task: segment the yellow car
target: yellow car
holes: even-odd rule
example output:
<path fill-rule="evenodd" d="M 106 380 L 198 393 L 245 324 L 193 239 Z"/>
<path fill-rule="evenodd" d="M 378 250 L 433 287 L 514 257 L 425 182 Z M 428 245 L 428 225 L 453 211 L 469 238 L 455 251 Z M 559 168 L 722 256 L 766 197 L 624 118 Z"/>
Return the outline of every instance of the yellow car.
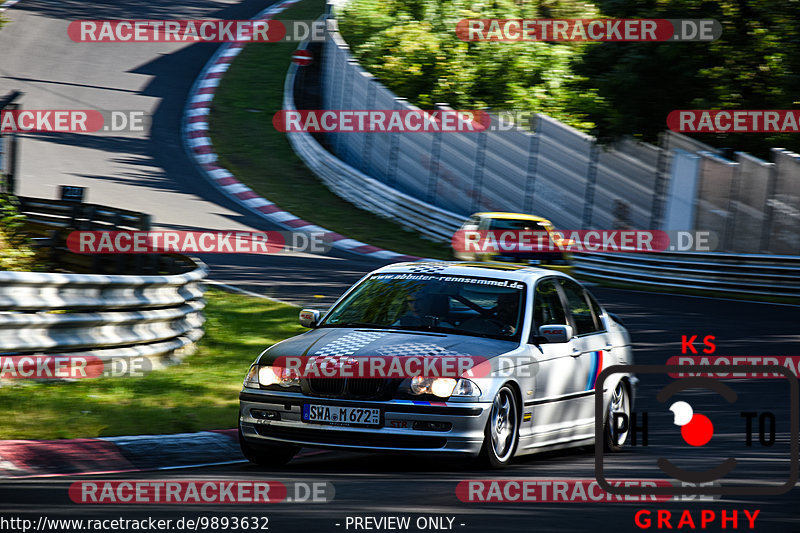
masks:
<path fill-rule="evenodd" d="M 547 231 L 551 242 L 556 245 L 558 251 L 513 251 L 487 250 L 485 246 L 476 247 L 487 251 L 466 250 L 463 245 L 464 239 L 453 239 L 453 252 L 455 257 L 460 260 L 473 261 L 497 261 L 540 266 L 557 270 L 567 273 L 571 273 L 571 255 L 561 248 L 570 244 L 557 231 L 549 220 L 542 217 L 522 213 L 500 212 L 479 212 L 471 215 L 462 225 L 458 232 L 470 231 L 489 232 L 515 231 Z M 463 244 L 458 246 L 457 241 Z"/>

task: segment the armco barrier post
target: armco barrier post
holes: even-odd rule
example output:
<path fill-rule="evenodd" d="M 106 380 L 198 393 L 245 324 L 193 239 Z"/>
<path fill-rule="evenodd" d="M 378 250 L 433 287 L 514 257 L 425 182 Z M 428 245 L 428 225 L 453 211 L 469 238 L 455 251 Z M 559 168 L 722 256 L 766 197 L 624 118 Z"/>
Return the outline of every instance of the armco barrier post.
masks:
<path fill-rule="evenodd" d="M 401 133 L 397 131 L 392 131 L 390 139 L 390 145 L 388 157 L 387 176 L 387 184 L 392 187 L 394 187 L 396 182 L 397 172 L 399 145 L 400 137 Z M 400 110 L 404 109 L 407 102 L 407 98 L 395 97 L 395 109 Z"/>
<path fill-rule="evenodd" d="M 432 138 L 431 155 L 429 169 L 429 173 L 427 187 L 427 202 L 435 205 L 436 201 L 438 186 L 439 168 L 441 152 L 442 137 L 442 132 L 434 132 Z M 449 110 L 448 103 L 435 103 L 435 110 Z"/>
<path fill-rule="evenodd" d="M 668 171 L 670 157 L 669 144 L 670 136 L 662 132 L 659 137 L 658 153 L 656 167 L 655 185 L 651 210 L 650 229 L 657 229 L 661 228 L 664 220 L 664 215 L 666 199 L 670 175 Z"/>
<path fill-rule="evenodd" d="M 471 211 L 475 212 L 480 210 L 482 189 L 483 174 L 485 162 L 485 154 L 487 139 L 487 135 L 485 132 L 480 134 L 479 135 L 476 149 L 474 170 L 473 175 L 473 179 Z"/>
<path fill-rule="evenodd" d="M 775 195 L 777 184 L 777 164 L 774 163 L 775 159 L 775 155 L 773 151 L 773 166 L 770 168 L 769 181 L 764 207 L 765 216 L 761 239 L 761 248 L 763 253 L 769 253 L 771 244 L 772 226 L 774 219 L 774 212 L 771 200 Z"/>
<path fill-rule="evenodd" d="M 735 244 L 735 238 L 734 231 L 740 204 L 739 199 L 739 195 L 741 186 L 742 170 L 742 165 L 737 163 L 733 170 L 733 176 L 731 182 L 730 192 L 728 206 L 728 217 L 726 221 L 724 239 L 723 237 L 724 246 L 724 250 L 733 252 Z M 756 252 L 758 250 L 744 250 L 750 253 Z"/>
<path fill-rule="evenodd" d="M 373 139 L 373 135 L 368 133 L 365 138 L 361 159 L 362 163 L 361 169 L 364 172 L 369 174 L 372 167 L 372 161 L 371 154 Z M 367 88 L 366 109 L 371 110 L 374 108 L 377 89 L 376 85 L 377 81 L 373 75 L 367 73 Z"/>
<path fill-rule="evenodd" d="M 585 195 L 584 208 L 582 220 L 582 224 L 584 228 L 589 228 L 591 224 L 593 206 L 594 202 L 594 192 L 597 175 L 597 165 L 599 150 L 599 146 L 595 141 L 591 147 L 590 156 L 587 168 L 587 181 Z"/>
<path fill-rule="evenodd" d="M 18 169 L 18 163 L 19 137 L 17 132 L 11 132 L 8 136 L 9 140 L 10 140 L 8 148 L 8 166 L 7 173 L 5 177 L 5 191 L 12 195 L 16 193 L 16 181 Z M 19 103 L 12 103 L 7 106 L 7 109 L 11 111 L 19 111 L 20 107 Z"/>
<path fill-rule="evenodd" d="M 533 209 L 533 201 L 535 192 L 536 178 L 538 155 L 538 151 L 540 136 L 536 133 L 529 135 L 528 165 L 527 165 L 524 190 L 523 209 L 524 213 L 531 213 Z"/>

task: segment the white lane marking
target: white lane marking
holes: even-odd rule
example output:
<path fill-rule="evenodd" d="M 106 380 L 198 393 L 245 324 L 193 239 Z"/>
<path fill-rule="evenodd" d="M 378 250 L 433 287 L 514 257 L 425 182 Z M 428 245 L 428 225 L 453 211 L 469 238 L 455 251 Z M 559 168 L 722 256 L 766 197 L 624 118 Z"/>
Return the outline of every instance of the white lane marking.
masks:
<path fill-rule="evenodd" d="M 203 282 L 228 291 L 245 295 L 284 304 L 294 307 L 300 308 L 300 306 L 289 302 L 250 291 L 225 283 L 207 279 Z"/>

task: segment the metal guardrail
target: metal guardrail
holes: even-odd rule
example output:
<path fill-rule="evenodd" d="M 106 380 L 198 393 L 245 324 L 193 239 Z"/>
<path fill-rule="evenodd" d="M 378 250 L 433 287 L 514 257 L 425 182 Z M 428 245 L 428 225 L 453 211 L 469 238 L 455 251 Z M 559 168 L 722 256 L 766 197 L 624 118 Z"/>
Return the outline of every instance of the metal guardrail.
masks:
<path fill-rule="evenodd" d="M 187 273 L 165 276 L 149 276 L 0 272 L 0 356 L 36 354 L 48 354 L 70 356 L 94 356 L 110 366 L 121 359 L 143 358 L 147 363 L 140 362 L 139 368 L 158 369 L 174 363 L 191 350 L 202 334 L 204 300 L 201 282 L 207 273 L 205 265 L 199 262 L 191 262 L 194 268 Z"/>
<path fill-rule="evenodd" d="M 435 206 L 403 193 L 372 178 L 349 165 L 330 153 L 308 132 L 296 132 L 286 134 L 294 150 L 303 161 L 320 179 L 326 186 L 339 196 L 361 208 L 390 219 L 402 226 L 419 232 L 437 241 L 450 242 L 453 234 L 465 220 L 463 216 Z M 296 110 L 294 98 L 294 87 L 298 65 L 292 64 L 285 79 L 283 109 L 288 110 Z"/>
<path fill-rule="evenodd" d="M 149 231 L 152 223 L 151 216 L 143 213 L 104 205 L 27 197 L 18 197 L 20 213 L 26 216 L 25 229 L 32 239 L 35 246 L 48 250 L 46 259 L 51 265 L 53 270 L 71 272 L 106 274 L 171 274 L 183 272 L 193 265 L 188 258 L 175 254 L 74 254 L 67 249 L 66 240 L 70 232 L 84 230 L 110 230 Z"/>
<path fill-rule="evenodd" d="M 71 253 L 65 247 L 66 236 L 73 230 L 150 230 L 151 216 L 142 213 L 99 205 L 22 197 L 18 199 L 20 211 L 26 216 L 26 229 L 39 247 L 48 251 L 50 260 L 67 272 L 0 272 L 0 357 L 40 354 L 91 358 L 102 361 L 104 370 L 119 376 L 119 365 L 126 369 L 136 358 L 138 370 L 154 370 L 173 364 L 192 351 L 196 342 L 203 334 L 204 291 L 201 283 L 207 274 L 207 268 L 202 262 L 177 254 L 126 254 L 108 255 Z M 109 271 L 115 274 L 98 274 Z"/>
<path fill-rule="evenodd" d="M 654 288 L 666 288 L 677 292 L 694 291 L 722 294 L 795 299 L 800 305 L 800 257 L 792 256 L 710 253 L 659 253 L 617 254 L 587 253 L 574 255 L 575 274 L 586 279 L 602 282 L 614 282 Z"/>
<path fill-rule="evenodd" d="M 151 226 L 151 216 L 143 213 L 95 204 L 71 202 L 61 200 L 26 197 L 18 197 L 20 204 L 20 211 L 25 214 L 29 224 L 43 231 L 64 229 L 85 230 L 112 230 L 116 229 L 149 231 Z"/>
<path fill-rule="evenodd" d="M 789 299 L 800 298 L 800 256 L 791 256 L 691 253 L 606 254 L 574 254 L 575 274 L 584 278 L 601 282 L 611 282 L 644 287 L 669 289 L 675 292 L 693 292 Z M 308 167 L 336 194 L 362 208 L 394 220 L 403 226 L 423 233 L 434 239 L 449 242 L 465 217 L 402 193 L 352 167 L 329 152 L 308 133 L 287 133 L 295 151 Z M 295 111 L 294 86 L 298 67 L 292 64 L 285 79 L 283 109 Z"/>

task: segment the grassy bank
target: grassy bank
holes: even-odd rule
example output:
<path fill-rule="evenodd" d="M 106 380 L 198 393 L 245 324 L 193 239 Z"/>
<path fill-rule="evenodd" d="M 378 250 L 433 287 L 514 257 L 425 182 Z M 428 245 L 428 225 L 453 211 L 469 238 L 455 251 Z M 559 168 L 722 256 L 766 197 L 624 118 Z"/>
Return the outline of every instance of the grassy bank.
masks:
<path fill-rule="evenodd" d="M 297 322 L 297 308 L 269 301 L 211 289 L 207 294 L 206 333 L 196 353 L 186 358 L 182 364 L 151 373 L 142 378 L 102 378 L 60 383 L 19 382 L 0 388 L 0 406 L 4 415 L 0 418 L 0 439 L 47 439 L 186 432 L 234 427 L 236 423 L 239 390 L 246 371 L 257 355 L 267 346 L 305 330 Z"/>
<path fill-rule="evenodd" d="M 235 60 L 222 80 L 214 99 L 210 120 L 210 134 L 221 165 L 228 169 L 241 181 L 277 205 L 299 217 L 351 238 L 394 251 L 420 256 L 446 259 L 450 257 L 449 247 L 422 239 L 418 234 L 358 208 L 332 193 L 302 162 L 293 151 L 285 134 L 273 128 L 272 117 L 282 107 L 283 85 L 296 43 L 250 44 Z M 314 19 L 324 11 L 324 0 L 304 0 L 278 15 L 277 19 L 298 20 Z"/>

